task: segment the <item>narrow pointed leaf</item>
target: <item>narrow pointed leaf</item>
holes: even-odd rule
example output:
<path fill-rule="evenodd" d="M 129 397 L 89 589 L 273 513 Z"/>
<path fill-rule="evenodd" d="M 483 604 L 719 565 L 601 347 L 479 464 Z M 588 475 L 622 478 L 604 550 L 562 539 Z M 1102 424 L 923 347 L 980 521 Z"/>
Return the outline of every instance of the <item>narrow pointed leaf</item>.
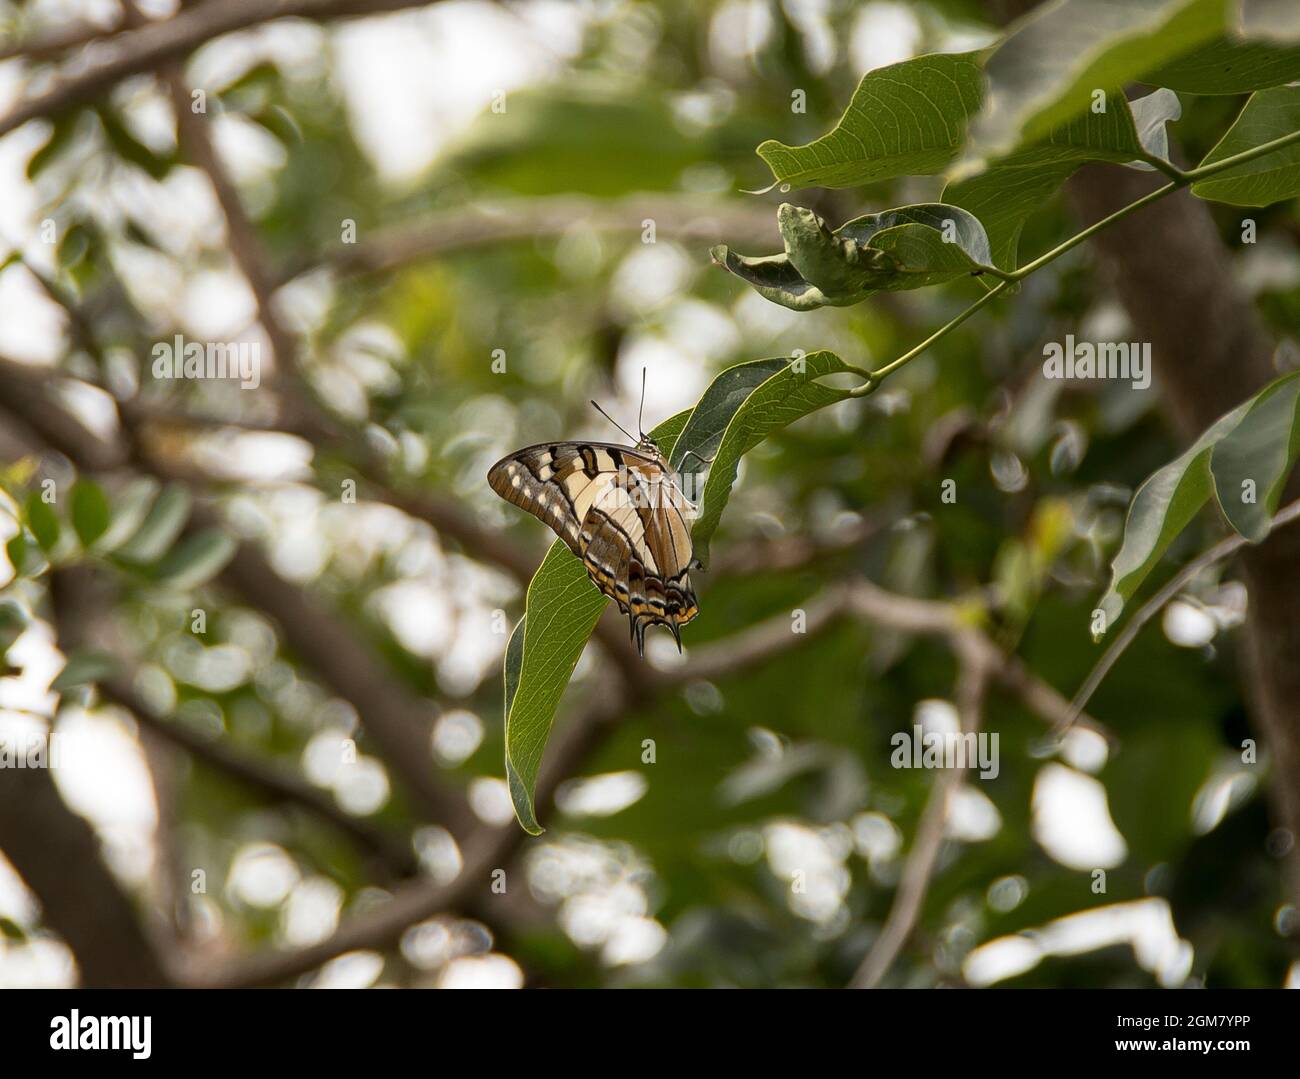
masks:
<path fill-rule="evenodd" d="M 51 683 L 50 688 L 53 692 L 61 693 L 102 680 L 117 673 L 119 665 L 115 659 L 105 654 L 97 652 L 78 652 L 70 656 L 60 672 Z"/>
<path fill-rule="evenodd" d="M 1251 405 L 1252 401 L 1247 401 L 1219 419 L 1182 455 L 1150 476 L 1137 490 L 1129 507 L 1121 548 L 1112 562 L 1110 585 L 1098 605 L 1105 618 L 1103 633 L 1116 622 L 1125 604 L 1135 593 L 1169 546 L 1210 498 L 1213 488 L 1209 466 L 1212 451 L 1216 443 L 1234 429 Z"/>
<path fill-rule="evenodd" d="M 30 623 L 30 617 L 25 609 L 12 599 L 0 599 L 0 660 L 2 660 L 9 649 L 22 634 Z"/>
<path fill-rule="evenodd" d="M 98 540 L 99 550 L 113 552 L 139 531 L 155 502 L 160 487 L 156 480 L 142 477 L 125 485 L 121 491 L 115 493 L 110 510 L 110 518 L 107 528 Z"/>
<path fill-rule="evenodd" d="M 110 516 L 108 501 L 102 488 L 91 480 L 79 480 L 74 485 L 71 492 L 71 516 L 74 529 L 83 547 L 89 547 L 104 534 L 108 527 Z"/>
<path fill-rule="evenodd" d="M 28 577 L 35 576 L 48 564 L 42 553 L 41 549 L 26 530 L 19 530 L 6 543 L 6 554 L 16 577 Z"/>
<path fill-rule="evenodd" d="M 1237 532 L 1253 542 L 1260 542 L 1268 535 L 1286 483 L 1300 451 L 1300 371 L 1275 381 L 1254 397 L 1239 424 L 1213 447 L 1210 465 L 1217 499 L 1226 517 Z"/>
<path fill-rule="evenodd" d="M 58 542 L 61 530 L 59 520 L 52 507 L 43 500 L 40 493 L 33 491 L 27 499 L 25 505 L 27 524 L 33 536 L 44 551 L 50 552 Z"/>
<path fill-rule="evenodd" d="M 177 484 L 164 489 L 136 531 L 116 552 L 117 556 L 129 562 L 142 564 L 156 561 L 164 555 L 177 539 L 188 517 L 192 499 L 185 488 Z"/>
<path fill-rule="evenodd" d="M 190 589 L 205 583 L 221 570 L 234 554 L 238 543 L 219 529 L 211 528 L 202 530 L 184 538 L 151 570 L 151 576 L 177 589 Z"/>

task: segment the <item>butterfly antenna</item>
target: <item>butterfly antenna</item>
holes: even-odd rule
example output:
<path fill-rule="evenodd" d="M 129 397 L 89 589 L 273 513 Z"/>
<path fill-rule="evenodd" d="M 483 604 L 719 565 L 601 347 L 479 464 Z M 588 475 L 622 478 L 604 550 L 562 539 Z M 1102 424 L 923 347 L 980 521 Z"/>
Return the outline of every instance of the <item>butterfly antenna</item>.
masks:
<path fill-rule="evenodd" d="M 631 442 L 635 443 L 639 441 L 618 423 L 595 401 L 591 400 L 592 406 L 605 418 L 627 437 Z"/>
<path fill-rule="evenodd" d="M 647 368 L 643 366 L 643 380 L 641 397 L 638 415 L 638 428 L 642 440 L 645 440 L 645 436 L 643 424 L 643 416 L 646 388 L 646 380 Z"/>

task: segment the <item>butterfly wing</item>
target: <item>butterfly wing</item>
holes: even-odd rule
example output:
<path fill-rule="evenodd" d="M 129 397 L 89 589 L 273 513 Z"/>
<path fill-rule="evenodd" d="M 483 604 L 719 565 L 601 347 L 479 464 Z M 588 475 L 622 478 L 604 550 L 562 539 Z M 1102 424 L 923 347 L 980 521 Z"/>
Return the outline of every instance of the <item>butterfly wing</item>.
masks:
<path fill-rule="evenodd" d="M 561 443 L 532 446 L 518 451 L 495 464 L 488 473 L 489 484 L 499 496 L 539 518 L 558 535 L 580 559 L 583 555 L 579 534 L 582 520 L 599 496 L 603 494 L 628 459 L 638 456 L 631 449 L 600 443 Z"/>
<path fill-rule="evenodd" d="M 659 461 L 642 458 L 621 471 L 593 503 L 582 522 L 579 536 L 589 576 L 601 591 L 615 600 L 623 613 L 629 614 L 631 635 L 643 654 L 645 629 L 656 623 L 667 625 L 680 646 L 680 627 L 698 615 L 698 606 L 688 576 L 692 555 L 689 522 L 694 509 Z"/>

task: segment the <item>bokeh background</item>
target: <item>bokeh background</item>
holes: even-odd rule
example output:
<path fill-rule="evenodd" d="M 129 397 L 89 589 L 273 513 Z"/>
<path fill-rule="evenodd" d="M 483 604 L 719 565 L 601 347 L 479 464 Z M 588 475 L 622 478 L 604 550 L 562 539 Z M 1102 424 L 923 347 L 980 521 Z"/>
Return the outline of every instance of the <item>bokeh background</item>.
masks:
<path fill-rule="evenodd" d="M 746 457 L 679 660 L 668 634 L 654 630 L 642 665 L 613 617 L 588 648 L 557 716 L 545 835 L 527 838 L 514 822 L 503 776 L 501 655 L 551 534 L 486 488 L 487 466 L 519 446 L 559 437 L 612 437 L 589 397 L 630 425 L 647 370 L 646 427 L 693 403 L 715 373 L 733 362 L 827 348 L 866 368 L 896 357 L 979 295 L 975 284 L 879 296 L 852 309 L 797 314 L 768 303 L 708 263 L 714 242 L 755 254 L 779 249 L 770 176 L 752 149 L 766 137 L 798 144 L 832 127 L 862 72 L 920 53 L 981 48 L 1026 4 L 820 0 L 673 2 L 320 3 L 269 23 L 248 4 L 209 2 L 230 24 L 0 137 L 0 532 L 10 540 L 29 493 L 54 480 L 56 538 L 5 562 L 0 737 L 19 747 L 60 737 L 58 767 L 0 772 L 0 984 L 281 984 L 307 986 L 845 986 L 889 934 L 883 985 L 1297 986 L 1297 911 L 1283 884 L 1293 839 L 1271 815 L 1269 755 L 1243 762 L 1250 684 L 1237 647 L 1248 599 L 1233 562 L 1204 574 L 1139 637 L 1062 746 L 1045 746 L 1043 713 L 1000 684 L 987 691 L 982 726 L 1000 736 L 1000 774 L 955 788 L 940 819 L 927 888 L 905 925 L 906 878 L 937 774 L 890 767 L 894 732 L 958 727 L 952 642 L 871 616 L 816 616 L 841 582 L 867 578 L 892 597 L 986 605 L 983 634 L 1061 705 L 1099 656 L 1087 629 L 1133 488 L 1187 439 L 1177 388 L 1042 379 L 1045 340 L 1135 340 L 1134 315 L 1179 289 L 1180 264 L 1124 275 L 1125 244 L 1161 249 L 1156 225 L 1058 260 L 862 401 L 849 401 L 792 426 Z M 199 5 L 108 0 L 0 2 L 0 114 L 53 91 L 164 20 L 206 18 Z M 1259 213 L 1259 243 L 1240 244 L 1240 213 L 1178 197 L 1161 227 L 1199 243 L 1234 302 L 1214 317 L 1258 321 L 1286 364 L 1300 301 L 1300 230 L 1292 203 Z M 190 341 L 257 344 L 263 361 L 259 387 L 153 378 L 151 348 L 180 334 Z M 1035 254 L 1070 234 L 1131 179 L 1097 168 L 1030 223 L 1021 249 Z M 938 198 L 938 177 L 800 197 L 835 223 L 869 210 Z M 1183 160 L 1198 160 L 1232 119 L 1240 99 L 1204 98 L 1171 130 Z M 1223 533 L 1208 514 L 1178 543 L 1164 572 Z M 101 511 L 108 540 L 77 526 Z M 793 611 L 812 612 L 810 632 L 791 633 Z M 50 688 L 67 660 L 81 672 Z"/>

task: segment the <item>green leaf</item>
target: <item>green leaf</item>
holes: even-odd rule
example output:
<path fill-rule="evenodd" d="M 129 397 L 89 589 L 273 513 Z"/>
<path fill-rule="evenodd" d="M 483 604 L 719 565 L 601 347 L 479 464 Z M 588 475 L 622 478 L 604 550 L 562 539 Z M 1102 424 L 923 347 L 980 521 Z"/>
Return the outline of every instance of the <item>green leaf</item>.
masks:
<path fill-rule="evenodd" d="M 174 157 L 160 155 L 138 140 L 114 111 L 104 106 L 96 110 L 108 143 L 119 157 L 138 166 L 156 181 L 164 179 L 174 164 Z"/>
<path fill-rule="evenodd" d="M 95 236 L 80 222 L 76 222 L 63 231 L 57 247 L 57 256 L 60 266 L 68 270 L 75 268 L 88 256 L 95 247 Z"/>
<path fill-rule="evenodd" d="M 924 55 L 866 73 L 842 118 L 832 131 L 807 145 L 792 147 L 770 139 L 757 148 L 758 155 L 769 165 L 777 182 L 795 186 L 850 187 L 904 175 L 928 175 L 942 171 L 956 154 L 963 141 L 968 120 L 980 104 L 981 74 L 974 53 Z"/>
<path fill-rule="evenodd" d="M 43 500 L 40 493 L 33 491 L 28 497 L 25 504 L 27 526 L 44 551 L 50 552 L 58 542 L 61 530 L 58 518 L 51 506 Z"/>
<path fill-rule="evenodd" d="M 1114 624 L 1122 610 L 1171 544 L 1208 500 L 1213 487 L 1209 464 L 1214 445 L 1233 430 L 1252 405 L 1248 400 L 1219 419 L 1182 455 L 1150 476 L 1138 489 L 1129 507 L 1122 544 L 1111 565 L 1111 582 L 1099 605 L 1105 619 L 1105 627 L 1093 637 L 1099 637 Z"/>
<path fill-rule="evenodd" d="M 1221 37 L 1145 75 L 1142 82 L 1192 94 L 1217 95 L 1245 93 L 1281 85 L 1300 78 L 1300 48 L 1287 48 L 1263 43 L 1238 41 L 1228 37 Z"/>
<path fill-rule="evenodd" d="M 207 528 L 186 537 L 151 570 L 152 577 L 173 587 L 184 590 L 196 587 L 204 583 L 220 571 L 235 553 L 237 541 L 219 529 Z"/>
<path fill-rule="evenodd" d="M 534 812 L 533 796 L 543 753 L 560 699 L 608 599 L 590 582 L 583 564 L 557 539 L 528 587 L 525 616 L 514 634 L 522 637 L 515 693 L 509 692 L 510 676 L 507 672 L 506 770 L 515 811 L 521 825 L 531 834 L 542 833 Z"/>
<path fill-rule="evenodd" d="M 973 121 L 967 157 L 994 160 L 1040 140 L 1094 108 L 1094 90 L 1106 91 L 1108 108 L 1123 95 L 1120 88 L 1220 35 L 1225 27 L 1223 0 L 1065 0 L 1059 4 L 1043 4 L 1017 23 L 990 57 L 985 68 L 989 88 L 980 115 Z"/>
<path fill-rule="evenodd" d="M 116 660 L 104 653 L 92 652 L 79 652 L 71 655 L 60 672 L 51 683 L 50 689 L 58 693 L 100 681 L 117 673 L 119 666 Z"/>
<path fill-rule="evenodd" d="M 729 367 L 713 380 L 694 408 L 681 414 L 686 419 L 668 459 L 681 481 L 682 489 L 692 501 L 696 501 L 699 477 L 708 467 L 706 462 L 714 456 L 732 417 L 750 393 L 770 377 L 785 367 L 789 361 L 783 357 L 748 362 Z"/>
<path fill-rule="evenodd" d="M 1039 142 L 996 161 L 985 171 L 950 182 L 943 192 L 943 201 L 965 208 L 982 222 L 988 234 L 994 265 L 1007 270 L 1016 268 L 1019 239 L 1026 221 L 1051 198 L 1085 161 L 1106 161 L 1148 168 L 1152 167 L 1138 159 L 1144 156 L 1168 160 L 1168 140 L 1165 124 L 1180 117 L 1181 108 L 1176 94 L 1166 88 L 1132 102 L 1114 101 L 1106 113 L 1085 113 Z"/>
<path fill-rule="evenodd" d="M 1265 206 L 1300 194 L 1300 143 L 1293 144 L 1232 168 L 1220 175 L 1195 183 L 1190 190 L 1199 197 L 1240 206 Z M 1280 87 L 1253 94 L 1229 130 L 1201 162 L 1201 166 L 1225 159 L 1300 129 L 1300 87 Z"/>
<path fill-rule="evenodd" d="M 12 599 L 0 598 L 0 660 L 4 657 L 8 650 L 25 630 L 30 621 L 27 611 L 19 604 Z"/>
<path fill-rule="evenodd" d="M 1291 0 L 1241 0 L 1241 4 L 1238 24 L 1242 33 L 1249 38 L 1281 42 L 1300 41 L 1300 7 Z"/>
<path fill-rule="evenodd" d="M 99 549 L 105 551 L 113 551 L 138 532 L 152 506 L 159 490 L 158 481 L 148 477 L 142 477 L 128 483 L 114 495 L 110 509 L 110 518 L 108 526 L 98 541 Z"/>
<path fill-rule="evenodd" d="M 80 479 L 74 484 L 70 496 L 72 525 L 83 547 L 89 548 L 108 529 L 110 514 L 108 500 L 102 488 L 91 480 Z"/>
<path fill-rule="evenodd" d="M 1256 543 L 1267 537 L 1288 477 L 1300 451 L 1300 371 L 1273 382 L 1253 398 L 1239 424 L 1213 447 L 1210 464 L 1217 499 L 1230 524 L 1239 534 Z M 1244 501 L 1248 489 L 1252 501 Z"/>
<path fill-rule="evenodd" d="M 825 306 L 850 306 L 880 291 L 898 291 L 925 287 L 978 273 L 994 271 L 988 239 L 979 220 L 960 207 L 936 203 L 901 207 L 857 218 L 832 231 L 814 211 L 784 203 L 778 209 L 778 224 L 785 248 L 784 254 L 753 258 L 738 255 L 722 244 L 712 250 L 713 261 L 749 283 L 763 297 L 794 310 L 810 310 Z"/>
<path fill-rule="evenodd" d="M 710 543 L 736 480 L 740 458 L 776 431 L 811 413 L 847 398 L 849 391 L 825 385 L 815 380 L 834 374 L 855 371 L 832 352 L 820 351 L 793 361 L 766 380 L 745 398 L 728 423 L 709 471 L 692 534 L 695 558 L 707 567 Z"/>
<path fill-rule="evenodd" d="M 191 497 L 183 485 L 173 484 L 164 489 L 137 530 L 116 552 L 117 556 L 126 561 L 139 564 L 155 562 L 164 555 L 177 539 L 187 520 L 191 504 Z"/>
<path fill-rule="evenodd" d="M 36 151 L 28 161 L 26 175 L 28 180 L 34 180 L 44 171 L 68 148 L 77 133 L 83 114 L 74 110 L 59 114 L 53 118 L 51 132 L 45 143 Z"/>
<path fill-rule="evenodd" d="M 6 554 L 17 578 L 34 576 L 47 562 L 31 539 L 26 531 L 20 530 L 6 542 Z"/>

